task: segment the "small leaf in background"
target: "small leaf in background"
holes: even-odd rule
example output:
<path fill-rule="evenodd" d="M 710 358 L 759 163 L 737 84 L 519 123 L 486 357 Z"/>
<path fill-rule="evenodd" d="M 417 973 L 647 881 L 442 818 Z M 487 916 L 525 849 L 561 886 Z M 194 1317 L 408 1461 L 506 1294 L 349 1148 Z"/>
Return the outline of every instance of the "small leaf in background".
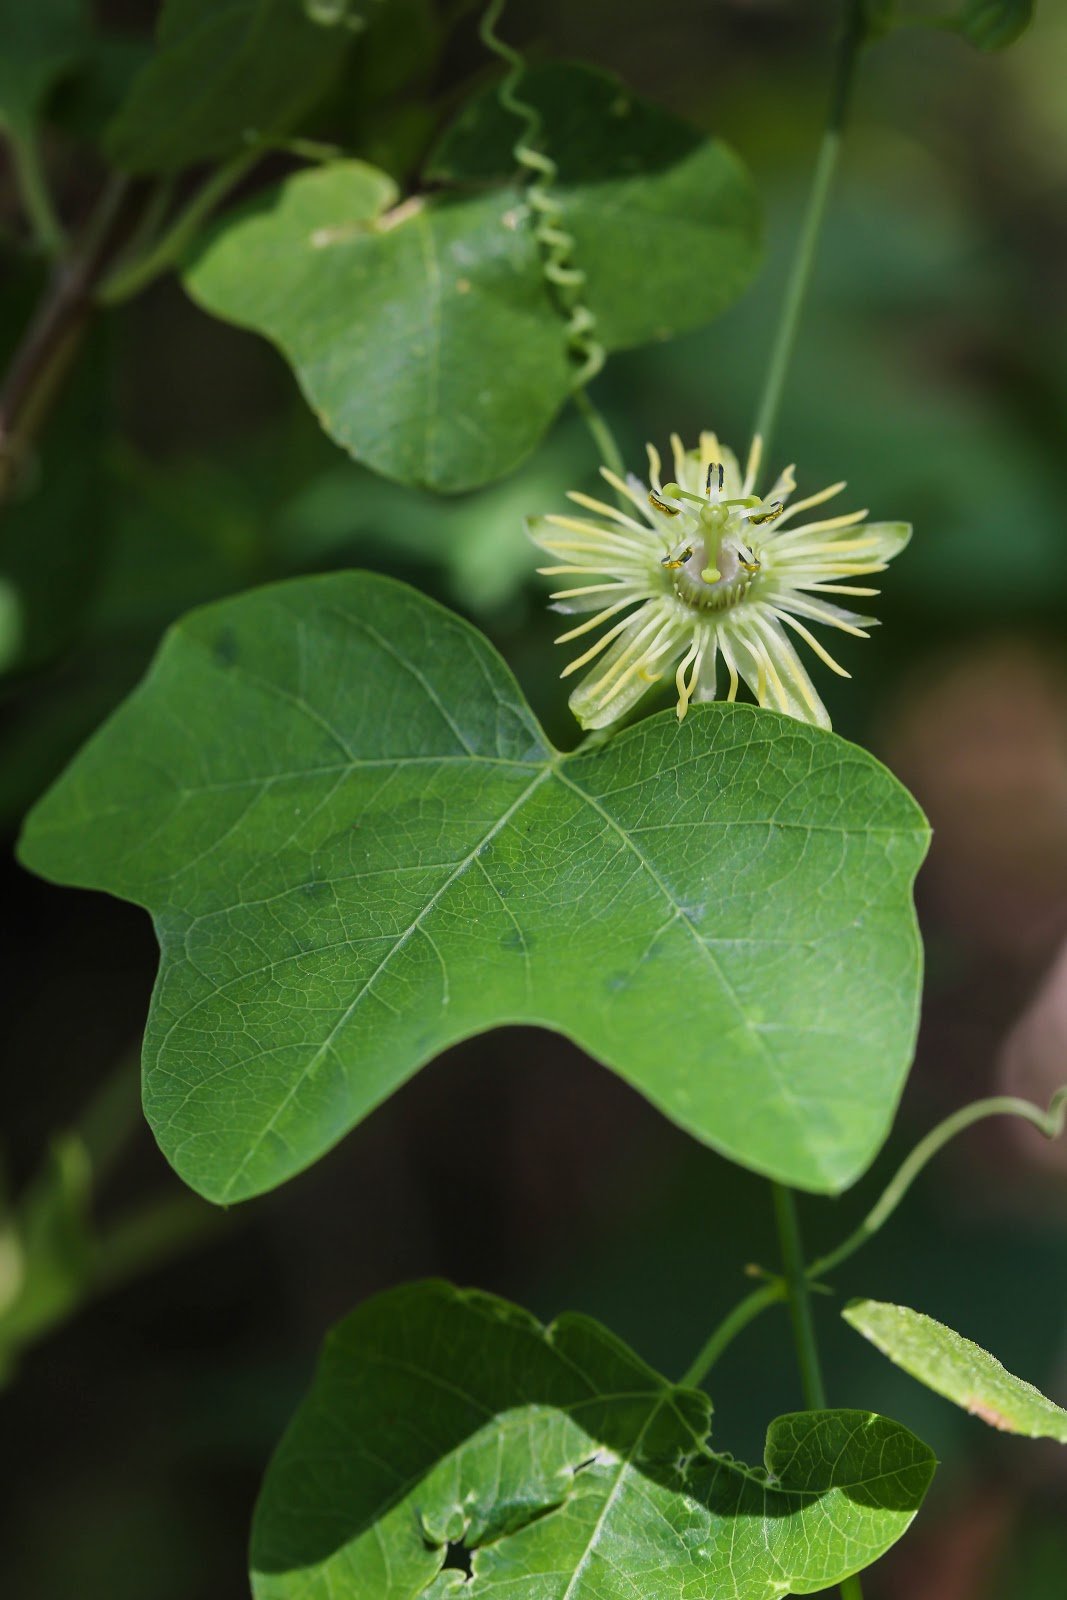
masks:
<path fill-rule="evenodd" d="M 760 208 L 750 175 L 728 146 L 630 92 L 616 77 L 578 64 L 552 64 L 531 69 L 521 81 L 520 96 L 538 111 L 544 128 L 538 146 L 550 154 L 559 171 L 549 190 L 559 205 L 563 227 L 574 237 L 574 262 L 587 276 L 580 295 L 597 317 L 595 335 L 609 351 L 663 339 L 704 324 L 723 312 L 746 288 L 758 265 L 761 246 Z M 427 175 L 432 181 L 463 185 L 512 180 L 517 169 L 514 147 L 523 127 L 499 102 L 496 90 L 488 90 L 469 105 L 429 159 Z"/>
<path fill-rule="evenodd" d="M 186 288 L 206 310 L 270 336 L 292 364 L 307 398 L 327 433 L 374 469 L 402 482 L 455 491 L 490 481 L 512 469 L 536 444 L 569 393 L 570 375 L 561 322 L 546 294 L 532 231 L 522 223 L 522 197 L 513 189 L 460 200 L 444 197 L 417 199 L 385 213 L 397 194 L 390 178 L 361 162 L 343 162 L 292 177 L 252 212 L 226 225 L 185 275 Z"/>
<path fill-rule="evenodd" d="M 431 1282 L 393 1290 L 363 1305 L 328 1337 L 317 1378 L 268 1470 L 253 1526 L 251 1561 L 256 1600 L 415 1600 L 416 1596 L 536 1594 L 547 1600 L 674 1600 L 682 1592 L 756 1600 L 821 1590 L 877 1559 L 906 1530 L 925 1494 L 935 1465 L 931 1451 L 901 1425 L 861 1410 L 811 1412 L 780 1417 L 769 1426 L 764 1468 L 749 1468 L 708 1448 L 710 1408 L 706 1395 L 669 1384 L 599 1323 L 569 1314 L 544 1327 L 522 1309 L 496 1298 Z"/>
<path fill-rule="evenodd" d="M 492 93 L 478 100 L 440 147 L 428 174 L 434 182 L 453 181 L 458 191 L 418 197 L 379 217 L 362 197 L 374 187 L 373 169 L 351 162 L 290 178 L 253 210 L 223 224 L 186 273 L 186 288 L 207 311 L 265 334 L 284 352 L 321 424 L 345 448 L 384 476 L 450 493 L 478 486 L 508 473 L 532 450 L 568 397 L 572 380 L 563 318 L 548 292 L 533 213 L 510 154 L 518 129 Z M 543 106 L 548 144 L 559 161 L 558 199 L 575 244 L 574 262 L 588 276 L 583 296 L 597 317 L 596 337 L 611 350 L 663 338 L 712 319 L 741 293 L 755 270 L 759 253 L 759 210 L 747 171 L 726 147 L 672 116 L 629 95 L 616 80 L 582 67 L 551 67 L 530 74 L 529 91 Z M 396 198 L 379 173 L 381 212 Z"/>
<path fill-rule="evenodd" d="M 165 0 L 159 21 L 157 51 L 134 80 L 129 96 L 108 129 L 106 144 L 111 160 L 132 173 L 173 173 L 186 166 L 235 154 L 257 137 L 285 132 L 321 97 L 340 68 L 353 33 L 345 7 L 335 6 L 317 19 L 303 0 L 230 0 L 223 6 L 215 0 Z"/>
<path fill-rule="evenodd" d="M 1037 1388 L 1008 1372 L 995 1358 L 979 1346 L 930 1317 L 906 1307 L 868 1300 L 854 1301 L 841 1312 L 847 1322 L 912 1377 L 995 1428 L 1033 1438 L 1050 1438 L 1067 1444 L 1067 1412 L 1046 1398 Z"/>
<path fill-rule="evenodd" d="M 26 131 L 32 124 L 40 105 L 55 83 L 77 63 L 90 38 L 85 0 L 0 0 L 0 126 Z"/>
<path fill-rule="evenodd" d="M 318 1157 L 425 1062 L 454 1042 L 499 1024 L 523 1021 L 556 1027 L 622 1075 L 683 1127 L 732 1158 L 802 1188 L 836 1192 L 864 1170 L 884 1138 L 913 1050 L 921 961 L 910 891 L 928 836 L 917 805 L 874 758 L 828 733 L 741 705 L 697 706 L 681 726 L 671 710 L 618 735 L 600 749 L 563 755 L 549 746 L 503 662 L 476 630 L 402 584 L 366 574 L 338 574 L 279 585 L 196 611 L 170 633 L 144 683 L 75 760 L 27 821 L 21 859 L 46 877 L 121 895 L 152 910 L 163 955 L 144 1048 L 145 1109 L 168 1159 L 207 1198 L 230 1202 L 273 1187 Z"/>
<path fill-rule="evenodd" d="M 1033 20 L 1034 0 L 965 0 L 956 27 L 978 48 L 989 51 L 1002 49 L 1014 42 L 1027 28 Z"/>

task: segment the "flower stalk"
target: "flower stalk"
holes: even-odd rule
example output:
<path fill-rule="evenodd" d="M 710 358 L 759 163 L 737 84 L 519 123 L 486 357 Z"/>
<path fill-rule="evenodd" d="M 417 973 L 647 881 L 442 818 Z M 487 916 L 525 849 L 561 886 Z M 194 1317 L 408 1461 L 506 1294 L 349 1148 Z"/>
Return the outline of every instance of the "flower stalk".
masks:
<path fill-rule="evenodd" d="M 846 10 L 832 85 L 827 116 L 811 182 L 800 238 L 790 271 L 753 430 L 768 447 L 772 439 L 793 348 L 812 275 L 829 196 L 838 167 L 843 132 L 851 101 L 859 55 L 868 35 L 864 0 L 846 0 Z"/>

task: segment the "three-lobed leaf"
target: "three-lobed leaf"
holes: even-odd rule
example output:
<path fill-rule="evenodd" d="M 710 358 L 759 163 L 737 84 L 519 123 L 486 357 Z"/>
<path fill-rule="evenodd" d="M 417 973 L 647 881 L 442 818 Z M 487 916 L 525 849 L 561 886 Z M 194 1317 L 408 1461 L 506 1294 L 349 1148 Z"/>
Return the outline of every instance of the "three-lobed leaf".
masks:
<path fill-rule="evenodd" d="M 506 474 L 533 448 L 567 398 L 574 380 L 564 317 L 545 279 L 538 213 L 512 151 L 521 125 L 489 95 L 477 100 L 439 149 L 428 176 L 453 185 L 388 210 L 396 196 L 384 176 L 355 161 L 291 177 L 250 211 L 225 222 L 187 270 L 185 287 L 207 311 L 266 335 L 283 351 L 325 429 L 352 454 L 388 477 L 453 493 Z M 524 80 L 523 92 L 543 108 L 546 139 L 560 166 L 551 190 L 574 241 L 571 264 L 585 274 L 581 297 L 596 317 L 595 336 L 609 350 L 666 337 L 717 316 L 748 284 L 759 255 L 759 214 L 751 180 L 724 145 L 625 92 L 617 79 L 575 66 L 539 69 Z M 368 203 L 377 183 L 377 210 Z"/>
<path fill-rule="evenodd" d="M 351 35 L 343 5 L 317 5 L 302 0 L 165 0 L 159 21 L 157 50 L 135 79 L 127 99 L 108 128 L 106 144 L 112 162 L 127 171 L 140 174 L 173 173 L 188 165 L 232 155 L 256 139 L 286 131 L 323 95 L 340 66 Z"/>
<path fill-rule="evenodd" d="M 921 962 L 910 892 L 928 835 L 908 793 L 868 754 L 807 725 L 740 705 L 698 706 L 680 726 L 672 710 L 653 717 L 596 749 L 564 755 L 549 746 L 504 663 L 476 630 L 402 584 L 363 573 L 289 581 L 196 611 L 170 633 L 144 683 L 91 741 L 27 820 L 22 860 L 50 879 L 110 891 L 151 909 L 163 955 L 144 1045 L 144 1106 L 163 1149 L 185 1180 L 210 1199 L 230 1202 L 270 1188 L 312 1162 L 425 1062 L 456 1041 L 502 1023 L 541 1023 L 571 1036 L 690 1132 L 737 1161 L 806 1189 L 836 1192 L 866 1168 L 884 1137 L 912 1054 Z"/>
<path fill-rule="evenodd" d="M 1067 1411 L 1046 1398 L 1037 1388 L 1007 1371 L 998 1360 L 978 1345 L 925 1314 L 903 1306 L 860 1299 L 847 1306 L 842 1313 L 846 1321 L 912 1377 L 995 1428 L 1033 1438 L 1050 1438 L 1067 1444 Z"/>
<path fill-rule="evenodd" d="M 260 1600 L 405 1600 L 417 1597 L 535 1595 L 544 1600 L 673 1600 L 683 1592 L 755 1600 L 820 1590 L 872 1562 L 905 1531 L 924 1495 L 935 1465 L 930 1451 L 902 1426 L 864 1411 L 824 1411 L 782 1416 L 770 1425 L 763 1468 L 749 1468 L 709 1448 L 710 1405 L 705 1395 L 669 1384 L 597 1322 L 567 1314 L 545 1328 L 524 1310 L 488 1295 L 426 1282 L 391 1291 L 365 1304 L 329 1336 L 315 1382 L 268 1470 L 254 1522 L 251 1554 L 254 1595 Z"/>

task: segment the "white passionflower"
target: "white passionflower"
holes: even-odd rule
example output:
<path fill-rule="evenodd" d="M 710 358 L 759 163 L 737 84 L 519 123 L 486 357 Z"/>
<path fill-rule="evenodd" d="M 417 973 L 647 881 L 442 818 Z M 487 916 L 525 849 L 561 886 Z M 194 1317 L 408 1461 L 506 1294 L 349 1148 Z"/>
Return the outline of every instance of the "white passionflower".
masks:
<path fill-rule="evenodd" d="M 528 519 L 529 534 L 558 564 L 538 569 L 545 575 L 575 581 L 553 593 L 554 609 L 567 613 L 595 613 L 557 639 L 564 644 L 610 625 L 566 667 L 563 677 L 595 662 L 569 699 L 581 725 L 594 730 L 615 722 L 674 665 L 678 718 L 684 717 L 691 700 L 709 700 L 717 696 L 720 654 L 727 678 L 726 700 L 734 701 L 742 679 L 760 704 L 827 728 L 830 719 L 785 629 L 799 636 L 836 674 L 849 676 L 812 634 L 805 622 L 822 623 L 861 638 L 873 622 L 825 597 L 870 597 L 879 591 L 850 581 L 882 570 L 909 540 L 911 528 L 905 523 L 867 523 L 865 510 L 796 524 L 795 519 L 839 494 L 843 481 L 788 505 L 795 486 L 794 467 L 787 467 L 765 497 L 753 492 L 762 453 L 759 436 L 753 442 L 743 480 L 734 454 L 706 431 L 697 450 L 685 451 L 677 435 L 671 436 L 675 479 L 663 484 L 659 454 L 648 446 L 650 485 L 601 469 L 605 480 L 634 508 L 632 513 L 573 491 L 568 497 L 596 518 L 552 515 Z"/>

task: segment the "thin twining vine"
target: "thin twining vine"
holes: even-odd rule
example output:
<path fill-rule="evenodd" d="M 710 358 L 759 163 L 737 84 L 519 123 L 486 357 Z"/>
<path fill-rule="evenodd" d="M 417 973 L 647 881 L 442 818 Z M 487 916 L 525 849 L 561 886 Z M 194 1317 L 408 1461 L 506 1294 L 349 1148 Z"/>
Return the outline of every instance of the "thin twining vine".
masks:
<path fill-rule="evenodd" d="M 863 1221 L 840 1245 L 810 1263 L 802 1272 L 810 1287 L 820 1287 L 819 1279 L 844 1262 L 874 1236 L 891 1216 L 923 1169 L 952 1139 L 976 1123 L 991 1116 L 1008 1115 L 1028 1121 L 1050 1140 L 1060 1137 L 1067 1126 L 1067 1084 L 1055 1092 L 1046 1111 L 1019 1097 L 997 1096 L 976 1101 L 941 1121 L 909 1154 Z M 701 1383 L 729 1344 L 752 1321 L 766 1309 L 789 1299 L 789 1286 L 785 1278 L 774 1276 L 739 1302 L 716 1327 L 679 1382 L 688 1387 Z"/>
<path fill-rule="evenodd" d="M 517 92 L 528 68 L 523 55 L 495 32 L 507 0 L 491 0 L 480 19 L 479 36 L 484 46 L 509 68 L 498 88 L 499 104 L 522 122 L 525 131 L 513 147 L 513 154 L 523 174 L 527 201 L 535 219 L 534 237 L 540 249 L 543 275 L 553 299 L 564 315 L 568 350 L 575 364 L 572 379 L 572 396 L 592 431 L 607 466 L 622 476 L 623 462 L 606 422 L 586 395 L 586 387 L 604 366 L 607 352 L 596 336 L 596 316 L 584 298 L 586 274 L 574 261 L 575 239 L 565 225 L 564 212 L 553 190 L 558 177 L 558 165 L 543 148 L 544 128 L 540 111 Z"/>

